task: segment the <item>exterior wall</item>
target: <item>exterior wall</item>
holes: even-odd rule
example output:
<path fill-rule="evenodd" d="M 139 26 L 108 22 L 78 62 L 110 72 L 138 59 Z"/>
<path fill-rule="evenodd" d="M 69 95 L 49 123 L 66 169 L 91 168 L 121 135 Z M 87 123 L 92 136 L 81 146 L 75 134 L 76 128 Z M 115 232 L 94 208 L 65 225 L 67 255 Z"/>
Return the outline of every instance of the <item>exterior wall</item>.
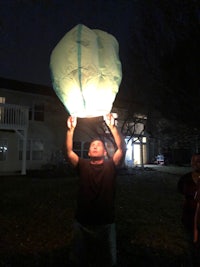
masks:
<path fill-rule="evenodd" d="M 62 105 L 58 99 L 47 97 L 43 97 L 43 101 L 45 109 L 44 116 L 44 121 L 29 121 L 28 138 L 33 139 L 38 139 L 43 141 L 44 145 L 44 156 L 42 162 L 33 162 L 29 163 L 28 168 L 36 168 L 42 165 L 50 163 L 57 160 L 53 156 L 59 153 L 57 152 L 62 150 L 65 142 L 66 122 L 67 117 L 67 113 Z M 38 101 L 34 98 L 34 102 Z"/>
<path fill-rule="evenodd" d="M 9 131 L 3 132 L 5 131 L 0 131 L 0 139 L 4 139 L 7 141 L 7 145 L 8 149 L 6 155 L 6 160 L 4 161 L 0 161 L 0 167 L 1 173 L 6 172 L 10 172 L 18 170 L 22 169 L 21 168 L 22 162 L 19 162 L 18 157 L 18 137 L 16 133 L 14 132 Z"/>
<path fill-rule="evenodd" d="M 44 104 L 44 121 L 29 120 L 28 131 L 28 135 L 27 140 L 39 140 L 43 142 L 43 155 L 41 160 L 26 160 L 26 169 L 40 169 L 43 165 L 51 163 L 56 161 L 55 155 L 57 155 L 63 150 L 65 141 L 66 124 L 66 120 L 68 115 L 64 107 L 59 100 L 55 97 L 28 93 L 28 87 L 27 89 L 27 93 L 14 90 L 0 89 L 0 97 L 5 97 L 5 104 L 15 104 L 32 108 L 36 104 Z M 12 131 L 0 130 L 0 139 L 6 139 L 8 147 L 6 160 L 0 161 L 0 172 L 13 172 L 21 170 L 22 162 L 19 158 L 19 151 L 20 135 L 13 129 Z"/>

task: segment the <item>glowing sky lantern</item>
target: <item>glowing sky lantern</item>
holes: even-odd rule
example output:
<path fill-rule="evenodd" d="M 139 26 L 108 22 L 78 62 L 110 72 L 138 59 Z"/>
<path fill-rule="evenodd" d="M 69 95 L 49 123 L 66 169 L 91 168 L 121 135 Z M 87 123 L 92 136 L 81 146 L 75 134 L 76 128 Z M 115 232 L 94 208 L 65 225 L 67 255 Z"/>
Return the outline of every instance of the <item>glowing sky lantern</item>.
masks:
<path fill-rule="evenodd" d="M 104 115 L 110 112 L 122 79 L 121 65 L 118 54 L 119 47 L 117 41 L 114 36 L 103 31 L 95 29 L 92 30 L 81 24 L 68 31 L 52 51 L 50 59 L 50 65 L 53 87 L 57 95 L 71 115 L 78 117 L 91 117 Z"/>

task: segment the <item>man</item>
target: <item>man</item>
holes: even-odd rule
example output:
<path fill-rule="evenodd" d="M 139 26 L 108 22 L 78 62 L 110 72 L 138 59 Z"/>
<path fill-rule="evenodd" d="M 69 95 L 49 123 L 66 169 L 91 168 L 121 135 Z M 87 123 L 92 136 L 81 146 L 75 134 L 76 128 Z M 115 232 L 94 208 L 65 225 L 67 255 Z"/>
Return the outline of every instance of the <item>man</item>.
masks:
<path fill-rule="evenodd" d="M 192 266 L 196 267 L 200 267 L 200 255 L 199 251 L 200 245 L 200 241 L 198 237 L 197 218 L 198 209 L 199 205 L 198 202 L 200 198 L 197 193 L 200 187 L 200 154 L 194 154 L 191 159 L 191 163 L 192 171 L 189 172 L 180 177 L 178 184 L 178 190 L 184 197 L 183 201 L 182 218 L 182 222 L 186 231 L 187 239 L 188 239 L 188 243 L 191 249 L 191 256 Z M 200 195 L 200 190 L 199 193 Z"/>
<path fill-rule="evenodd" d="M 75 128 L 77 123 L 77 119 L 73 117 L 69 116 L 67 123 L 68 128 L 66 136 L 66 146 L 68 158 L 72 165 L 77 168 L 80 180 L 80 184 L 78 192 L 77 205 L 77 209 L 75 217 L 74 231 L 73 260 L 76 266 L 99 266 L 104 267 L 116 266 L 116 242 L 114 218 L 114 204 L 115 194 L 116 172 L 116 168 L 121 162 L 124 152 L 124 143 L 115 125 L 115 121 L 112 114 L 108 114 L 104 119 L 110 130 L 114 138 L 117 148 L 111 159 L 105 160 L 106 152 L 105 146 L 101 140 L 93 140 L 90 145 L 88 154 L 91 159 L 81 159 L 73 150 L 73 137 Z"/>

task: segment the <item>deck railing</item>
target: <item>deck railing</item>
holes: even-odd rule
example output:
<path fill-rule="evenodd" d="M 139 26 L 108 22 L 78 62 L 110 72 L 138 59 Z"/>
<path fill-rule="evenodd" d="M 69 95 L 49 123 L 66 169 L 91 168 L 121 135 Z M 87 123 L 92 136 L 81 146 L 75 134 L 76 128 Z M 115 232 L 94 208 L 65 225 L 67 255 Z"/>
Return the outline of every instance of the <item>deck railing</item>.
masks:
<path fill-rule="evenodd" d="M 27 128 L 28 126 L 28 107 L 17 105 L 8 104 L 4 104 L 0 103 L 0 129 L 10 129 L 8 130 L 14 129 L 23 130 Z"/>

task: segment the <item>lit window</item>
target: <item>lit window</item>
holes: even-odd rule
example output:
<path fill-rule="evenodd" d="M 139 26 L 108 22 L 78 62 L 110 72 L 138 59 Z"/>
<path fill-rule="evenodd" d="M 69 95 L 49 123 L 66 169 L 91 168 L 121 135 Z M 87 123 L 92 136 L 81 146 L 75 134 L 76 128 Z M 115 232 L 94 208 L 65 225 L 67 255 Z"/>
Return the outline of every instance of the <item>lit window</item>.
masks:
<path fill-rule="evenodd" d="M 140 139 L 137 137 L 135 138 L 134 139 L 134 143 L 140 143 Z M 142 137 L 142 143 L 146 143 L 146 137 Z"/>
<path fill-rule="evenodd" d="M 5 161 L 7 157 L 7 152 L 8 148 L 7 144 L 7 140 L 4 139 L 0 139 L 0 161 Z"/>
<path fill-rule="evenodd" d="M 142 140 L 143 143 L 146 143 L 147 141 L 146 137 L 143 137 Z"/>
<path fill-rule="evenodd" d="M 5 97 L 0 97 L 0 103 L 5 104 Z"/>

